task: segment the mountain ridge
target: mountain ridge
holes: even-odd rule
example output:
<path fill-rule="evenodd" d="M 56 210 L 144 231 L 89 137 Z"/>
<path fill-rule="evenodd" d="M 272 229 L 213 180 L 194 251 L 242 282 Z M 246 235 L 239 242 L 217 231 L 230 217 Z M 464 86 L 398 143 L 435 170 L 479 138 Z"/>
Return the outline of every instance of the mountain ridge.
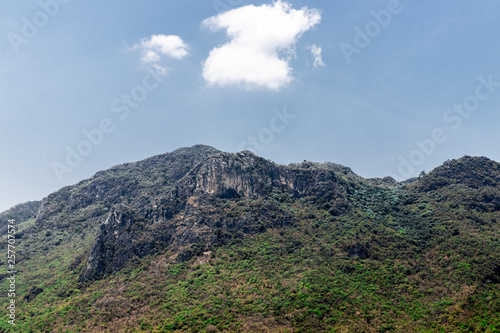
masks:
<path fill-rule="evenodd" d="M 215 148 L 202 144 L 198 144 L 193 146 L 179 148 L 169 153 L 162 153 L 139 161 L 122 163 L 101 171 L 99 171 L 89 178 L 80 181 L 73 185 L 68 185 L 48 195 L 47 198 L 52 194 L 71 188 L 85 184 L 90 183 L 100 177 L 115 172 L 132 167 L 139 169 L 147 165 L 150 169 L 153 163 L 148 163 L 153 161 L 157 162 L 170 154 L 189 152 L 190 149 L 202 148 L 207 150 L 212 154 L 221 153 Z M 296 168 L 311 169 L 323 169 L 330 170 L 349 175 L 356 178 L 378 185 L 395 186 L 414 182 L 420 178 L 415 177 L 400 181 L 396 181 L 391 176 L 365 178 L 353 172 L 351 168 L 338 164 L 330 162 L 319 162 L 303 161 L 281 166 L 288 166 Z M 474 161 L 482 161 L 494 166 L 496 171 L 500 168 L 500 163 L 483 156 L 473 156 L 465 155 L 457 159 L 448 160 L 426 174 L 436 177 L 443 177 L 445 174 L 449 176 L 454 174 L 453 170 L 463 172 L 463 169 L 459 170 L 455 168 L 467 162 Z M 43 199 L 36 201 L 29 201 L 24 203 L 20 203 L 0 213 L 0 228 L 4 223 L 3 215 L 15 216 L 23 221 L 26 220 L 24 214 L 17 212 L 8 212 L 11 210 L 18 208 L 28 207 L 33 204 L 38 205 L 43 202 Z M 496 172 L 495 179 L 488 178 L 485 180 L 485 185 L 491 184 L 492 181 L 500 184 L 500 172 Z M 458 182 L 460 179 L 452 177 L 453 181 Z M 428 187 L 438 186 L 436 184 L 432 185 L 429 184 Z M 443 171 L 448 169 L 448 173 Z"/>
<path fill-rule="evenodd" d="M 324 332 L 334 330 L 361 332 L 404 330 L 408 332 L 427 331 L 482 330 L 491 332 L 500 327 L 499 279 L 500 265 L 500 189 L 499 164 L 486 158 L 466 156 L 450 161 L 410 183 L 398 182 L 390 178 L 362 178 L 348 168 L 334 163 L 304 162 L 280 165 L 247 151 L 236 153 L 222 152 L 209 146 L 197 145 L 97 172 L 93 177 L 55 192 L 38 202 L 18 206 L 4 217 L 19 212 L 21 228 L 16 235 L 19 253 L 18 294 L 24 296 L 19 306 L 23 331 L 49 331 L 57 329 L 77 332 L 143 330 L 155 332 L 218 331 Z M 0 319 L 0 328 L 9 332 L 9 326 Z M 2 270 L 0 279 L 4 284 L 8 275 Z"/>

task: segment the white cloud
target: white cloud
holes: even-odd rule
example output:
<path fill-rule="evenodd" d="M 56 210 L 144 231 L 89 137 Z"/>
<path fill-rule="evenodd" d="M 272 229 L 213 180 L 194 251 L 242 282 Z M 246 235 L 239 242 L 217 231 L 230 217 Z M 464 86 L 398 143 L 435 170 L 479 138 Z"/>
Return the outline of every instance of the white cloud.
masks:
<path fill-rule="evenodd" d="M 142 53 L 142 57 L 141 59 L 142 63 L 153 67 L 162 73 L 166 73 L 166 68 L 160 64 L 162 55 L 180 60 L 184 57 L 189 54 L 188 50 L 188 46 L 178 35 L 153 35 L 149 38 L 142 39 L 138 44 L 134 45 L 133 49 L 140 49 Z"/>
<path fill-rule="evenodd" d="M 231 41 L 222 46 L 212 49 L 203 66 L 203 77 L 211 85 L 241 85 L 247 88 L 264 87 L 275 90 L 282 88 L 292 80 L 291 70 L 289 59 L 295 55 L 294 48 L 295 44 L 302 34 L 320 22 L 321 18 L 320 12 L 315 9 L 311 10 L 305 7 L 299 10 L 292 9 L 289 3 L 278 1 L 271 5 L 264 5 L 258 6 L 250 5 L 231 10 L 204 20 L 203 25 L 212 31 L 225 30 Z"/>
<path fill-rule="evenodd" d="M 322 59 L 322 48 L 316 45 L 312 45 L 310 46 L 309 47 L 309 51 L 310 50 L 314 58 L 314 68 L 326 66 Z"/>

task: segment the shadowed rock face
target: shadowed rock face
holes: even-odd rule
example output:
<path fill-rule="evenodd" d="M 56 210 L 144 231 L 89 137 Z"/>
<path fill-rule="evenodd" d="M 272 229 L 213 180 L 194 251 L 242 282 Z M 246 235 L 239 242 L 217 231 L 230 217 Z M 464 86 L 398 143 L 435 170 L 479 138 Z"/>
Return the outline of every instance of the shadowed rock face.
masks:
<path fill-rule="evenodd" d="M 179 262 L 189 259 L 198 252 L 208 250 L 215 244 L 223 241 L 224 235 L 240 232 L 246 234 L 265 231 L 267 227 L 283 226 L 291 223 L 291 217 L 277 208 L 275 212 L 267 212 L 274 218 L 266 218 L 266 214 L 254 212 L 240 214 L 231 218 L 222 217 L 223 211 L 214 212 L 211 207 L 214 200 L 242 198 L 246 199 L 262 197 L 277 189 L 298 198 L 304 196 L 314 196 L 328 200 L 336 196 L 340 198 L 345 197 L 334 172 L 322 169 L 312 170 L 281 166 L 246 151 L 238 154 L 220 153 L 210 156 L 190 170 L 184 177 L 177 182 L 165 197 L 142 209 L 131 209 L 123 205 L 113 207 L 106 220 L 102 225 L 88 257 L 86 267 L 80 278 L 81 281 L 98 278 L 121 269 L 133 257 L 142 257 L 160 250 L 168 250 L 172 255 L 173 261 Z"/>
<path fill-rule="evenodd" d="M 141 227 L 141 223 L 135 223 L 137 220 L 127 208 L 123 206 L 113 207 L 105 222 L 101 225 L 100 230 L 88 257 L 86 268 L 81 280 L 91 279 L 106 273 L 111 273 L 110 268 L 121 268 L 134 254 L 138 252 L 133 241 L 133 235 L 139 232 Z M 142 254 L 147 256 L 147 250 Z M 110 267 L 108 263 L 114 263 Z"/>

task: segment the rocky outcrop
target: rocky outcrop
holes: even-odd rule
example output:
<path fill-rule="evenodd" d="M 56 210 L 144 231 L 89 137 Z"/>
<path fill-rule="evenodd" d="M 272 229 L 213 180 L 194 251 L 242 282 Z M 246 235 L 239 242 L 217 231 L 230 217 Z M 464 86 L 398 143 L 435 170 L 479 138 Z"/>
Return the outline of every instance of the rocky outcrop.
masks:
<path fill-rule="evenodd" d="M 289 192 L 297 197 L 309 195 L 335 195 L 329 192 L 338 192 L 339 182 L 335 172 L 324 169 L 305 169 L 279 165 L 255 155 L 247 150 L 236 154 L 226 153 L 221 153 L 213 155 L 198 165 L 174 186 L 172 193 L 173 197 L 186 197 L 192 195 L 211 194 L 221 198 L 247 197 L 256 197 L 265 195 L 274 190 L 279 190 Z"/>
<path fill-rule="evenodd" d="M 151 253 L 164 250 L 169 252 L 174 261 L 183 261 L 210 249 L 214 245 L 237 233 L 248 234 L 265 231 L 267 227 L 284 226 L 291 223 L 291 216 L 278 207 L 274 207 L 244 212 L 228 217 L 223 209 L 214 212 L 213 207 L 217 200 L 234 199 L 254 199 L 268 195 L 274 191 L 288 193 L 296 197 L 313 196 L 320 200 L 330 200 L 337 196 L 340 202 L 344 196 L 342 183 L 333 171 L 322 168 L 296 168 L 279 165 L 257 156 L 250 152 L 245 151 L 236 154 L 220 153 L 210 156 L 194 167 L 174 185 L 169 193 L 146 208 L 133 210 L 123 205 L 114 207 L 102 225 L 90 252 L 85 269 L 81 276 L 82 281 L 99 278 L 106 274 L 119 270 L 133 257 L 143 257 Z"/>
<path fill-rule="evenodd" d="M 82 280 L 93 279 L 101 277 L 106 273 L 110 273 L 114 270 L 121 268 L 125 262 L 127 262 L 136 251 L 133 240 L 133 234 L 136 230 L 132 230 L 132 226 L 136 229 L 141 226 L 134 218 L 133 214 L 124 207 L 119 206 L 112 209 L 109 214 L 105 222 L 101 224 L 100 229 L 87 260 L 86 268 L 81 278 Z M 113 262 L 113 266 L 108 264 Z"/>
<path fill-rule="evenodd" d="M 153 225 L 149 224 L 146 220 L 142 219 L 127 207 L 123 205 L 120 205 L 112 208 L 105 222 L 101 224 L 100 229 L 87 259 L 87 263 L 85 269 L 80 278 L 81 281 L 100 278 L 105 275 L 121 269 L 132 257 L 143 257 L 149 254 L 154 250 L 158 250 L 165 247 L 169 243 L 170 233 L 163 229 L 157 224 Z"/>
<path fill-rule="evenodd" d="M 262 196 L 273 186 L 284 186 L 276 181 L 280 178 L 280 170 L 279 166 L 269 161 L 259 157 L 247 151 L 235 154 L 227 153 L 216 154 L 208 158 L 194 168 L 173 187 L 172 196 L 177 197 L 182 197 L 194 195 L 209 194 L 222 198 Z"/>

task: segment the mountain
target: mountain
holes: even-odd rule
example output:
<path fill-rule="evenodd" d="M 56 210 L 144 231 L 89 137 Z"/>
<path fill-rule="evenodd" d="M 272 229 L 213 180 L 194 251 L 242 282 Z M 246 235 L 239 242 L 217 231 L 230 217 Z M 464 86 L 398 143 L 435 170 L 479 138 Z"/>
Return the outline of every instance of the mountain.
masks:
<path fill-rule="evenodd" d="M 6 233 L 9 218 L 10 220 L 15 218 L 18 224 L 25 223 L 35 218 L 41 203 L 41 201 L 31 201 L 25 203 L 19 204 L 15 206 L 4 212 L 0 213 L 0 225 L 1 235 L 5 235 Z"/>
<path fill-rule="evenodd" d="M 429 191 L 451 185 L 461 185 L 472 188 L 477 189 L 488 187 L 497 187 L 500 182 L 500 165 L 496 162 L 492 161 L 485 157 L 476 157 L 466 156 L 457 160 L 449 160 L 429 173 L 429 176 L 424 178 L 419 187 L 424 191 Z"/>
<path fill-rule="evenodd" d="M 365 179 L 339 164 L 306 162 L 280 165 L 245 151 L 237 153 L 221 152 L 211 147 L 198 145 L 136 162 L 113 167 L 75 185 L 66 187 L 38 202 L 19 205 L 0 215 L 1 226 L 13 217 L 19 226 L 16 236 L 16 326 L 9 325 L 6 307 L 1 310 L 0 328 L 6 332 L 317 332 L 444 332 L 467 331 L 495 332 L 500 330 L 500 164 L 483 157 L 466 157 L 450 161 L 413 181 L 399 183 L 389 177 L 381 179 Z M 2 283 L 2 301 L 7 305 L 8 273 L 4 263 L 0 276 Z M 7 248 L 7 236 L 2 236 L 2 247 Z"/>

